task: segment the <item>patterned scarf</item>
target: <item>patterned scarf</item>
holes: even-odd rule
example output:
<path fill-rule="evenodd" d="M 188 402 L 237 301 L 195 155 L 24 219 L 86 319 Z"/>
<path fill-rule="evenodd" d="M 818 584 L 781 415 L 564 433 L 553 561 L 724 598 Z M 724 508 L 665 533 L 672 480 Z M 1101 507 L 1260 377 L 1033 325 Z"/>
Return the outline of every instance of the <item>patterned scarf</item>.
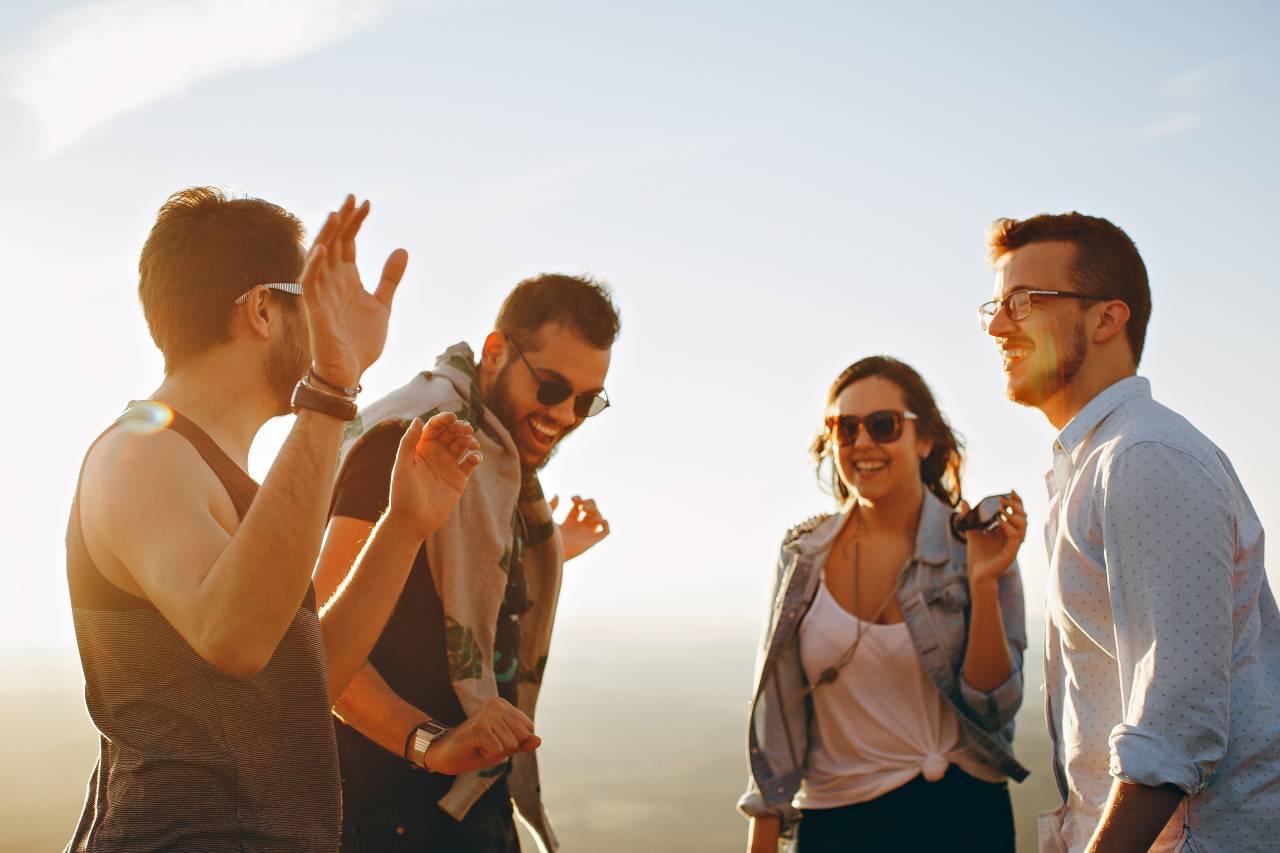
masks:
<path fill-rule="evenodd" d="M 505 694 L 532 720 L 547 658 L 561 581 L 563 554 L 561 542 L 535 472 L 523 471 L 513 438 L 480 396 L 477 365 L 471 347 L 461 342 L 444 351 L 432 371 L 421 373 L 404 386 L 366 407 L 349 426 L 341 450 L 343 460 L 375 429 L 392 423 L 402 431 L 414 417 L 428 418 L 442 411 L 452 411 L 475 426 L 485 460 L 474 473 L 456 508 L 438 532 L 425 541 L 428 564 L 443 605 L 450 678 L 462 706 L 469 716 L 490 698 Z M 516 808 L 548 852 L 559 846 L 541 801 L 536 753 L 519 753 L 510 760 L 508 783 Z M 459 775 L 439 806 L 460 821 L 479 798 L 508 769 L 505 764 L 489 770 Z M 500 613 L 519 612 L 519 631 L 506 635 L 516 648 L 503 648 L 498 628 Z M 495 672 L 495 651 L 499 652 L 499 672 Z"/>

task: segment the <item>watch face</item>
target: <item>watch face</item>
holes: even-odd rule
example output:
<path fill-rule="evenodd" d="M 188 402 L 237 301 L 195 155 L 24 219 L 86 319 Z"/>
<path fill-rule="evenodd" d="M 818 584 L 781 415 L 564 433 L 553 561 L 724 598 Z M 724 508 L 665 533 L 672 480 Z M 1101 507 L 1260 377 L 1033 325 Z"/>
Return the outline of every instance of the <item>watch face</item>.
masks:
<path fill-rule="evenodd" d="M 425 722 L 418 727 L 415 736 L 415 742 L 418 746 L 418 748 L 423 749 L 443 734 L 449 729 L 434 722 Z"/>

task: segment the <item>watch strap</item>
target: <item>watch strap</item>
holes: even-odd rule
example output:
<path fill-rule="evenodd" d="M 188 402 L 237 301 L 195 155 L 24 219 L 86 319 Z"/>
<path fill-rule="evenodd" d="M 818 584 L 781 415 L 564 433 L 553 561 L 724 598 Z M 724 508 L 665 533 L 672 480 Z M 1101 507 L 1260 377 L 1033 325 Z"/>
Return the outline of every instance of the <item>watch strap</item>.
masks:
<path fill-rule="evenodd" d="M 295 411 L 300 408 L 310 409 L 346 421 L 353 421 L 356 417 L 359 410 L 353 401 L 317 390 L 308 384 L 305 379 L 296 385 L 290 402 Z"/>
<path fill-rule="evenodd" d="M 432 743 L 448 732 L 450 728 L 439 724 L 432 720 L 426 720 L 417 727 L 410 733 L 406 747 L 406 759 L 416 767 L 426 769 L 425 758 L 428 750 Z"/>

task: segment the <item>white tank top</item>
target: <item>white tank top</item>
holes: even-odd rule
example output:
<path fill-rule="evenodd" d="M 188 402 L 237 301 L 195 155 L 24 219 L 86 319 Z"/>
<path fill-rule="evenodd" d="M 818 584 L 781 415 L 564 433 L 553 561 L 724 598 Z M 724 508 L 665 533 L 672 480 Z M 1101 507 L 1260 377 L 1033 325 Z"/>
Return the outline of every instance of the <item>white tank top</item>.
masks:
<path fill-rule="evenodd" d="M 1001 773 L 986 767 L 961 744 L 958 719 L 922 667 L 905 622 L 886 625 L 866 623 L 844 610 L 829 592 L 824 579 L 800 628 L 801 661 L 810 684 L 816 683 L 824 670 L 838 661 L 862 629 L 864 635 L 853 659 L 841 670 L 836 680 L 813 692 L 814 719 L 810 728 L 809 751 L 803 782 L 794 804 L 799 808 L 831 808 L 872 800 L 922 775 L 931 782 L 941 779 L 952 762 L 974 777 L 990 782 L 1004 781 Z"/>

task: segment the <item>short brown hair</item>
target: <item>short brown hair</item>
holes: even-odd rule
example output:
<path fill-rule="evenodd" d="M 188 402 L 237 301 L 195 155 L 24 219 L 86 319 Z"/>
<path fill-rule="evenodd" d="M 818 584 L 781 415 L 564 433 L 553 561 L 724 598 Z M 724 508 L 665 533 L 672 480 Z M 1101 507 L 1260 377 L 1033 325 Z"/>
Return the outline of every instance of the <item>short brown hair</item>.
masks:
<path fill-rule="evenodd" d="M 160 209 L 140 256 L 138 295 L 153 339 L 164 355 L 166 372 L 170 372 L 200 353 L 228 339 L 229 321 L 236 297 L 260 283 L 296 281 L 304 264 L 301 243 L 305 233 L 300 220 L 279 206 L 256 198 L 232 198 L 216 187 L 194 187 L 172 194 Z M 285 295 L 282 300 L 297 300 L 293 295 Z"/>
<path fill-rule="evenodd" d="M 920 476 L 925 488 L 952 507 L 961 501 L 961 472 L 963 465 L 963 440 L 953 429 L 939 408 L 931 389 L 916 370 L 900 360 L 887 356 L 879 355 L 864 358 L 847 367 L 834 381 L 827 396 L 827 407 L 831 406 L 845 388 L 862 379 L 877 377 L 890 381 L 902 391 L 906 407 L 917 416 L 917 433 L 933 442 L 932 450 L 921 463 Z M 810 451 L 817 464 L 817 472 L 821 482 L 824 460 L 829 456 L 834 456 L 829 431 L 823 430 L 812 442 Z M 830 488 L 841 505 L 851 496 L 835 465 L 831 471 Z"/>
<path fill-rule="evenodd" d="M 1126 333 L 1136 366 L 1142 356 L 1151 311 L 1151 296 L 1146 268 L 1134 243 L 1127 233 L 1106 219 L 1071 212 L 1057 215 L 1042 214 L 1023 220 L 1005 218 L 997 219 L 988 230 L 989 260 L 993 267 L 1003 255 L 1028 244 L 1049 241 L 1064 241 L 1072 243 L 1076 250 L 1072 271 L 1073 281 L 1082 293 L 1112 298 L 1125 302 L 1130 312 Z"/>
<path fill-rule="evenodd" d="M 610 349 L 620 333 L 620 315 L 607 285 L 588 276 L 574 276 L 559 274 L 542 274 L 521 281 L 505 299 L 495 322 L 495 328 L 522 344 L 537 345 L 539 332 L 549 323 L 559 323 L 571 328 L 596 349 Z"/>

